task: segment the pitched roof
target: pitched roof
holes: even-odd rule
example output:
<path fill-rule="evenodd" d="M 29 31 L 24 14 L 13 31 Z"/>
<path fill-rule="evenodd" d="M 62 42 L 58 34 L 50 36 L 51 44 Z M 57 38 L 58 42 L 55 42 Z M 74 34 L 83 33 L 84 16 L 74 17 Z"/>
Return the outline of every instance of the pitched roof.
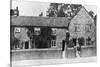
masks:
<path fill-rule="evenodd" d="M 87 17 L 87 19 L 94 21 L 94 19 L 90 16 L 88 12 L 85 8 L 85 7 L 82 6 L 82 7 L 78 12 L 72 19 L 71 21 L 74 21 L 72 20 L 77 18 L 78 21 L 80 18 L 78 18 L 83 16 Z"/>
<path fill-rule="evenodd" d="M 56 27 L 54 26 L 59 27 L 67 27 L 69 23 L 69 20 L 67 18 L 63 17 L 58 17 L 60 18 L 56 17 L 58 18 L 52 17 L 40 17 L 26 16 L 15 16 L 11 17 L 11 25 L 22 26 L 48 26 L 53 27 L 51 26 Z"/>

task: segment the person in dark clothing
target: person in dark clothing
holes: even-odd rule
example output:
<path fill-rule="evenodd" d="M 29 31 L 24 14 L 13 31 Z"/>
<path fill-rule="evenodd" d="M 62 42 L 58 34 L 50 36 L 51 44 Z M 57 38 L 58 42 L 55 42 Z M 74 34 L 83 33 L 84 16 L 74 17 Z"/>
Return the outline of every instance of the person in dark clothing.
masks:
<path fill-rule="evenodd" d="M 66 32 L 66 40 L 68 43 L 70 35 L 69 32 Z"/>
<path fill-rule="evenodd" d="M 69 38 L 70 36 L 69 32 L 66 32 L 66 38 L 70 39 Z"/>
<path fill-rule="evenodd" d="M 70 35 L 68 31 L 66 31 L 66 46 L 70 45 L 69 44 L 69 39 Z"/>
<path fill-rule="evenodd" d="M 64 51 L 65 45 L 65 40 L 62 40 L 62 51 Z"/>

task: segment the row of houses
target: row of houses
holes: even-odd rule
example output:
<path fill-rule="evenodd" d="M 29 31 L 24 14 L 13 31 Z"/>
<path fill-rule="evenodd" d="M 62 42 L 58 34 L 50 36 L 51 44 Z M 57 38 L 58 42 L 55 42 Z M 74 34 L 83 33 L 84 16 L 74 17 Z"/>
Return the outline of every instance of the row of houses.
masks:
<path fill-rule="evenodd" d="M 73 44 L 72 41 L 74 42 L 73 39 L 74 39 L 78 40 L 77 39 L 81 38 L 83 46 L 90 45 L 96 45 L 96 28 L 94 20 L 88 13 L 86 9 L 83 6 L 80 10 L 71 20 L 65 17 L 41 17 L 25 16 L 11 16 L 11 43 L 12 49 L 18 48 L 23 49 L 40 48 L 61 48 L 62 46 L 62 40 L 66 40 L 67 38 L 66 34 L 68 31 L 70 35 L 69 39 L 71 44 L 68 45 L 72 45 Z M 15 38 L 15 40 L 17 39 L 19 40 L 17 44 L 19 44 L 21 45 L 15 46 L 13 42 Z M 15 42 L 17 42 L 16 40 Z"/>

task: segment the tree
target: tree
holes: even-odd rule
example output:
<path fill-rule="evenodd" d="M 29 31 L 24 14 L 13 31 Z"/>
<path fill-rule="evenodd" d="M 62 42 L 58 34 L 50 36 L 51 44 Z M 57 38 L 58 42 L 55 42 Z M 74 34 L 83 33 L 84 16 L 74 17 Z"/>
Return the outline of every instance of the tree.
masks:
<path fill-rule="evenodd" d="M 50 7 L 47 12 L 48 13 L 47 16 L 52 17 L 71 17 L 75 16 L 82 6 L 83 5 L 70 4 L 56 3 L 52 3 L 51 2 Z"/>
<path fill-rule="evenodd" d="M 93 18 L 94 16 L 94 12 L 92 11 L 90 11 L 88 12 L 91 17 Z"/>
<path fill-rule="evenodd" d="M 60 17 L 65 17 L 65 14 L 63 10 L 63 5 L 58 12 L 57 16 Z"/>
<path fill-rule="evenodd" d="M 82 5 L 78 4 L 77 5 L 75 4 L 71 4 L 72 12 L 73 15 L 72 16 L 76 15 L 79 11 L 81 9 Z"/>
<path fill-rule="evenodd" d="M 60 4 L 56 3 L 52 3 L 51 2 L 50 7 L 49 9 L 48 7 L 47 16 L 52 17 L 53 17 L 57 16 L 58 6 Z"/>

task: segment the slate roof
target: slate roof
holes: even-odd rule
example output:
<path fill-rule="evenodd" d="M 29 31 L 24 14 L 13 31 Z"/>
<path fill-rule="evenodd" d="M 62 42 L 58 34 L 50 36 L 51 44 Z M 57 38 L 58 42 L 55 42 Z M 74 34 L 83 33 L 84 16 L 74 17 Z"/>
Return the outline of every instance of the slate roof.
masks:
<path fill-rule="evenodd" d="M 27 16 L 12 16 L 11 19 L 11 25 L 20 26 L 43 26 L 56 27 L 54 26 L 59 27 L 67 27 L 69 23 L 69 20 L 67 18 L 63 17 L 56 17 L 58 18 L 54 17 L 41 17 Z"/>

